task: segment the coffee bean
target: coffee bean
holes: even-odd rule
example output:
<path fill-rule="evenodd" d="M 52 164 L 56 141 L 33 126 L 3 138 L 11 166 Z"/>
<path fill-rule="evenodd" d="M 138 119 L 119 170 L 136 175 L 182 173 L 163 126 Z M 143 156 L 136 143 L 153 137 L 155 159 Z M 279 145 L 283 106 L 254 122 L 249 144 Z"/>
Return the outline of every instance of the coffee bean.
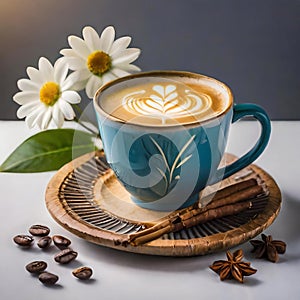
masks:
<path fill-rule="evenodd" d="M 21 246 L 30 246 L 33 241 L 33 237 L 28 235 L 18 235 L 13 238 L 13 239 L 15 243 Z"/>
<path fill-rule="evenodd" d="M 52 241 L 52 238 L 49 236 L 44 236 L 46 237 L 42 237 L 38 240 L 37 244 L 39 248 L 45 248 L 49 247 Z"/>
<path fill-rule="evenodd" d="M 39 277 L 38 277 L 41 282 L 46 285 L 53 285 L 58 281 L 59 277 L 56 275 L 49 272 L 44 272 L 40 274 Z"/>
<path fill-rule="evenodd" d="M 34 236 L 46 236 L 50 233 L 50 229 L 46 226 L 42 225 L 33 225 L 29 228 L 29 232 Z"/>
<path fill-rule="evenodd" d="M 71 241 L 67 238 L 63 236 L 59 235 L 54 235 L 52 238 L 54 243 L 58 248 L 62 250 L 68 248 L 68 247 L 71 243 Z"/>
<path fill-rule="evenodd" d="M 62 264 L 67 264 L 69 263 L 77 257 L 78 253 L 69 248 L 68 248 L 61 251 L 57 254 L 55 255 L 54 260 L 59 263 Z"/>
<path fill-rule="evenodd" d="M 43 261 L 34 261 L 30 263 L 25 266 L 26 270 L 31 273 L 39 273 L 43 271 L 47 268 L 47 263 Z"/>
<path fill-rule="evenodd" d="M 93 272 L 91 268 L 87 267 L 81 267 L 79 268 L 78 268 L 72 271 L 72 274 L 76 277 L 82 280 L 87 280 L 92 276 Z"/>

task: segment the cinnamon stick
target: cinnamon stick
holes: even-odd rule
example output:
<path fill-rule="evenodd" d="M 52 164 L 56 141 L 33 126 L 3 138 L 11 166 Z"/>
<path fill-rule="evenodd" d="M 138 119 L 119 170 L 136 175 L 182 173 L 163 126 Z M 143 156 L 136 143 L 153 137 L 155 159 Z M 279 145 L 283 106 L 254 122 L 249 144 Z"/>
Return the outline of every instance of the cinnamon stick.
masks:
<path fill-rule="evenodd" d="M 263 192 L 263 188 L 256 183 L 256 186 L 252 187 L 252 182 L 251 185 L 247 184 L 245 189 L 241 190 L 240 189 L 236 190 L 235 184 L 224 189 L 219 192 L 223 193 L 228 196 L 223 199 L 221 199 L 214 201 L 214 200 L 205 207 L 201 208 L 193 206 L 182 210 L 178 213 L 171 214 L 168 218 L 142 231 L 135 233 L 136 236 L 147 234 L 157 231 L 167 226 L 171 222 L 179 218 L 181 220 L 186 220 L 197 215 L 205 212 L 210 209 L 214 209 L 221 206 L 236 203 L 240 201 L 253 198 L 259 194 Z M 229 193 L 232 189 L 235 193 Z"/>
<path fill-rule="evenodd" d="M 251 179 L 226 187 L 215 194 L 214 200 L 205 207 L 201 208 L 195 205 L 170 215 L 168 218 L 142 231 L 129 235 L 128 242 L 133 245 L 140 245 L 160 237 L 164 234 L 193 226 L 202 222 L 205 222 L 212 219 L 235 214 L 250 207 L 250 202 L 238 203 L 240 202 L 251 199 L 262 193 L 263 193 L 263 188 L 259 185 L 255 179 Z"/>
<path fill-rule="evenodd" d="M 153 232 L 149 232 L 143 235 L 135 236 L 136 234 L 131 235 L 131 237 L 129 241 L 131 245 L 137 246 L 144 244 L 157 238 L 167 233 L 171 232 L 175 232 L 180 230 L 184 228 L 188 228 L 198 224 L 203 223 L 216 218 L 220 218 L 226 216 L 236 214 L 252 207 L 252 201 L 244 201 L 244 202 L 228 205 L 223 206 L 216 209 L 210 209 L 205 212 L 185 221 L 173 224 L 169 222 L 168 226 L 165 227 Z"/>
<path fill-rule="evenodd" d="M 221 198 L 218 197 L 217 200 L 214 200 L 207 205 L 206 207 L 200 209 L 204 211 L 208 209 L 216 208 L 230 203 L 232 204 L 238 202 L 255 197 L 263 192 L 263 188 L 259 185 L 255 185 L 257 186 L 247 187 L 246 189 L 240 190 L 239 191 L 229 195 L 227 197 Z"/>
<path fill-rule="evenodd" d="M 253 178 L 247 180 L 236 183 L 221 189 L 217 191 L 213 196 L 212 198 L 212 194 L 208 195 L 201 199 L 201 203 L 205 203 L 208 201 L 209 204 L 212 200 L 210 199 L 213 198 L 213 202 L 214 201 L 225 198 L 235 193 L 237 193 L 247 188 L 253 187 L 257 185 L 258 185 L 257 180 Z M 198 206 L 201 208 L 200 204 L 200 202 Z"/>
<path fill-rule="evenodd" d="M 237 193 L 242 190 L 258 185 L 258 184 L 255 178 L 252 178 L 247 180 L 239 182 L 240 183 L 233 184 L 222 189 L 216 192 L 215 197 L 214 195 L 213 200 L 216 200 L 227 197 L 232 194 Z"/>
<path fill-rule="evenodd" d="M 248 209 L 252 207 L 252 201 L 245 201 L 237 203 L 222 206 L 214 209 L 209 209 L 203 213 L 197 215 L 189 219 L 183 220 L 182 221 L 182 228 L 176 228 L 176 231 L 180 230 L 183 228 L 188 228 L 198 224 L 206 222 L 214 219 L 236 214 L 246 209 Z"/>

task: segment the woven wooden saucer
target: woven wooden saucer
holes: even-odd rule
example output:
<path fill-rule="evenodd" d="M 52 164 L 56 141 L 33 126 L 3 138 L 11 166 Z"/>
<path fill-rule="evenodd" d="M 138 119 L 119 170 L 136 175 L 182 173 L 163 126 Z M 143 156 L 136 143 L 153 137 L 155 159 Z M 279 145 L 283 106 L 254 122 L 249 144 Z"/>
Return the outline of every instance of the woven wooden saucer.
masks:
<path fill-rule="evenodd" d="M 149 222 L 154 223 L 167 217 L 166 213 L 147 210 L 137 206 L 132 202 L 128 193 L 119 183 L 106 161 L 103 153 L 98 152 L 85 155 L 76 159 L 62 167 L 54 176 L 49 183 L 46 192 L 46 205 L 53 218 L 66 229 L 85 240 L 108 247 L 130 252 L 155 255 L 172 256 L 187 256 L 202 255 L 226 249 L 242 243 L 254 237 L 272 224 L 279 212 L 281 204 L 281 193 L 276 183 L 272 177 L 256 165 L 252 165 L 224 181 L 215 187 L 209 187 L 201 193 L 205 194 L 228 185 L 254 177 L 259 177 L 269 193 L 267 197 L 258 197 L 252 201 L 254 205 L 249 209 L 238 214 L 208 221 L 179 231 L 166 234 L 160 238 L 139 246 L 125 245 L 119 242 L 126 239 L 128 235 L 143 230 Z M 234 161 L 234 156 L 226 153 L 226 161 Z"/>

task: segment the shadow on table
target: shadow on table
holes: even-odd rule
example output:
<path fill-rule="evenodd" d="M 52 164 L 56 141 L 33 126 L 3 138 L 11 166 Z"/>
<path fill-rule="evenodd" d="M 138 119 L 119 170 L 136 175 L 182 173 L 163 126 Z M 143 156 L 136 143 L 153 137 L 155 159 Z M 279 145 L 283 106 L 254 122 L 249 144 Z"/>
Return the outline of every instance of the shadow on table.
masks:
<path fill-rule="evenodd" d="M 272 234 L 274 239 L 280 239 L 284 240 L 287 244 L 287 248 L 292 247 L 297 244 L 300 245 L 300 194 L 298 199 L 292 197 L 285 193 L 282 197 L 282 206 L 279 215 L 275 221 L 273 225 L 272 225 L 267 229 L 267 233 Z M 299 253 L 300 258 L 300 250 Z"/>
<path fill-rule="evenodd" d="M 284 193 L 282 197 L 282 206 L 279 215 L 273 224 L 266 230 L 266 234 L 272 234 L 273 238 L 285 241 L 287 244 L 287 249 L 286 254 L 280 257 L 279 263 L 283 263 L 286 261 L 296 261 L 300 260 L 300 198 L 299 194 L 299 198 L 291 197 L 288 193 Z"/>
<path fill-rule="evenodd" d="M 203 256 L 191 257 L 172 257 L 154 256 L 130 253 L 103 247 L 87 242 L 86 247 L 89 252 L 90 257 L 96 260 L 105 260 L 106 262 L 136 269 L 157 270 L 168 272 L 191 272 L 205 269 L 209 270 L 209 266 L 216 260 L 225 259 L 225 251 L 221 251 L 216 253 Z M 300 227 L 300 199 L 294 199 L 287 194 L 283 196 L 282 207 L 278 217 L 275 221 L 265 232 L 265 234 L 271 234 L 274 239 L 279 239 L 285 241 L 287 244 L 287 253 L 280 257 L 279 263 L 282 263 L 286 261 L 300 260 L 300 251 L 297 250 L 297 245 L 300 245 L 300 235 L 299 231 Z M 251 257 L 250 253 L 252 246 L 248 243 L 246 243 L 237 247 L 244 249 L 246 260 Z"/>
<path fill-rule="evenodd" d="M 221 259 L 225 258 L 222 252 L 215 254 L 203 256 L 191 257 L 167 257 L 161 256 L 147 255 L 125 252 L 122 251 L 104 247 L 90 243 L 87 243 L 86 248 L 89 252 L 90 257 L 96 260 L 103 260 L 109 263 L 129 267 L 129 268 L 151 270 L 157 270 L 169 272 L 181 272 L 179 271 L 186 272 L 199 271 L 199 269 L 203 269 L 207 268 L 213 261 L 217 259 Z"/>

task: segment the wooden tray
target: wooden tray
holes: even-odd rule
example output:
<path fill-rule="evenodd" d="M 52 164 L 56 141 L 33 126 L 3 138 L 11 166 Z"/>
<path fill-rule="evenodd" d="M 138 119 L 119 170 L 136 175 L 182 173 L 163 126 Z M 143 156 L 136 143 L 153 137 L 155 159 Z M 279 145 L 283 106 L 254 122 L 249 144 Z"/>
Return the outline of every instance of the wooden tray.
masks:
<path fill-rule="evenodd" d="M 152 211 L 138 207 L 132 202 L 128 193 L 119 183 L 106 161 L 103 153 L 98 152 L 82 156 L 67 164 L 56 173 L 49 183 L 46 192 L 46 205 L 53 218 L 61 225 L 74 234 L 84 239 L 97 244 L 125 251 L 145 254 L 169 256 L 187 256 L 202 255 L 226 249 L 242 243 L 254 237 L 272 224 L 279 212 L 281 204 L 281 193 L 276 183 L 272 177 L 256 165 L 252 165 L 222 182 L 217 188 L 223 187 L 236 182 L 259 176 L 269 193 L 268 197 L 257 197 L 253 203 L 252 208 L 236 215 L 220 218 L 173 233 L 166 234 L 160 238 L 140 246 L 122 245 L 121 241 L 125 239 L 128 235 L 144 229 L 147 222 L 154 222 L 167 216 L 165 213 Z M 226 160 L 231 161 L 235 159 L 232 155 L 226 153 Z M 215 187 L 209 187 L 201 193 L 211 192 Z"/>

